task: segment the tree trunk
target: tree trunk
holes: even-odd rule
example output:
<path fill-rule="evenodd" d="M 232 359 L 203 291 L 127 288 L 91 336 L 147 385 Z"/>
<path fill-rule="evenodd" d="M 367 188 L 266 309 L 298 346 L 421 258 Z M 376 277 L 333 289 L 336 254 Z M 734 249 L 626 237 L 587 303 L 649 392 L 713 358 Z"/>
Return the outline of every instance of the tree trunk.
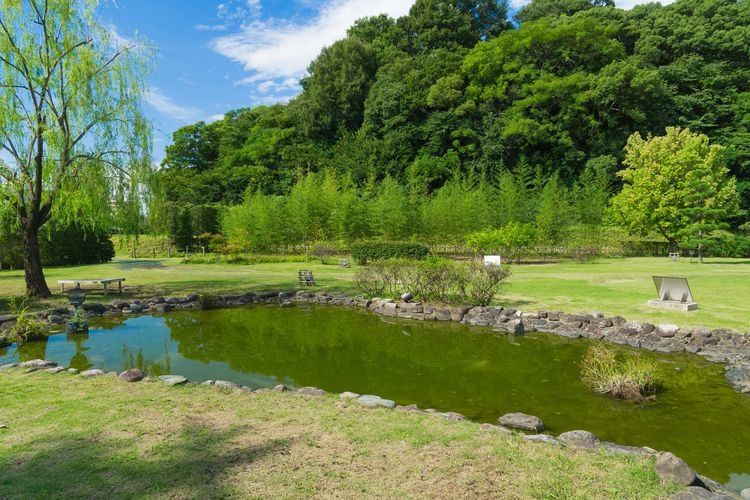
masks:
<path fill-rule="evenodd" d="M 32 222 L 28 222 L 22 226 L 23 246 L 23 261 L 26 285 L 26 292 L 29 297 L 48 298 L 52 296 L 47 284 L 43 273 L 38 234 L 40 226 Z"/>

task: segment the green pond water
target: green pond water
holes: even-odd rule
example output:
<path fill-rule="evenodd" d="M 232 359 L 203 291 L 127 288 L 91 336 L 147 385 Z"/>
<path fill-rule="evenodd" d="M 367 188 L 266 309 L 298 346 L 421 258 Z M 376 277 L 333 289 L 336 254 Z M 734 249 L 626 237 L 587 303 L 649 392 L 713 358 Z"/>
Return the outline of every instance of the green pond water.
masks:
<path fill-rule="evenodd" d="M 92 368 L 117 371 L 137 366 L 154 376 L 168 373 L 181 374 L 196 382 L 211 379 L 229 380 L 255 388 L 272 386 L 281 383 L 293 386 L 316 386 L 333 393 L 347 391 L 379 395 L 401 404 L 459 412 L 478 422 L 493 422 L 505 412 L 522 412 L 541 416 L 550 435 L 576 429 L 589 430 L 605 440 L 672 451 L 701 473 L 738 489 L 750 487 L 750 397 L 735 393 L 724 378 L 724 367 L 690 355 L 667 355 L 638 351 L 660 361 L 664 386 L 655 403 L 639 406 L 595 394 L 581 383 L 578 366 L 590 343 L 584 340 L 568 340 L 545 334 L 531 334 L 521 337 L 494 335 L 490 329 L 453 324 L 386 319 L 360 309 L 306 305 L 285 309 L 270 305 L 211 311 L 177 312 L 165 315 L 92 320 L 89 335 L 53 335 L 46 340 L 0 349 L 0 364 L 43 357 L 82 370 Z"/>

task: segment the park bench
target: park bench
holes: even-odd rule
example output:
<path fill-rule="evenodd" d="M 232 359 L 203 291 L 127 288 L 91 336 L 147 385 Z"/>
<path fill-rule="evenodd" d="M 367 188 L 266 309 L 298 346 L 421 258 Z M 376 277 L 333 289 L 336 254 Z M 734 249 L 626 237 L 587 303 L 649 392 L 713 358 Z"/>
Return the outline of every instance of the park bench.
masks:
<path fill-rule="evenodd" d="M 298 276 L 299 286 L 316 286 L 315 281 L 311 270 L 298 270 Z"/>
<path fill-rule="evenodd" d="M 58 280 L 57 282 L 61 287 L 61 293 L 65 292 L 65 285 L 74 285 L 80 287 L 80 285 L 103 285 L 105 296 L 108 291 L 108 285 L 114 283 L 118 283 L 118 292 L 122 295 L 122 282 L 126 280 L 123 278 L 111 278 L 109 279 L 88 279 L 66 280 Z"/>

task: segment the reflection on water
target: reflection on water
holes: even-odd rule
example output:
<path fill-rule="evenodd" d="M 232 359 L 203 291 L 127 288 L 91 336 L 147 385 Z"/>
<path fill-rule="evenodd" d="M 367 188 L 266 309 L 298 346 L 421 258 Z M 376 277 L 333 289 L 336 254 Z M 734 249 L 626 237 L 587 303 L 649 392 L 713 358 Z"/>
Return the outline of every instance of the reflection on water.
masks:
<path fill-rule="evenodd" d="M 43 342 L 31 342 L 0 352 L 0 363 L 44 357 L 80 369 L 124 370 L 135 366 L 154 376 L 169 373 L 183 374 L 193 381 L 224 379 L 252 387 L 270 387 L 279 383 L 298 386 L 313 385 L 332 392 L 350 391 L 376 394 L 407 404 L 460 412 L 477 421 L 493 421 L 506 412 L 517 411 L 539 415 L 552 435 L 574 429 L 587 429 L 604 439 L 628 445 L 647 446 L 674 452 L 702 473 L 737 487 L 750 487 L 750 460 L 746 457 L 750 441 L 750 398 L 735 393 L 723 378 L 723 366 L 707 363 L 698 356 L 641 353 L 660 362 L 665 386 L 656 403 L 641 407 L 594 394 L 581 383 L 578 365 L 590 343 L 541 334 L 518 337 L 493 335 L 490 330 L 449 323 L 427 323 L 381 318 L 363 310 L 308 306 L 280 309 L 277 305 L 228 310 L 177 312 L 162 316 L 143 316 L 91 321 L 89 336 L 56 334 Z"/>
<path fill-rule="evenodd" d="M 137 368 L 153 377 L 169 374 L 171 373 L 171 357 L 169 353 L 169 344 L 166 340 L 163 345 L 163 349 L 164 353 L 161 359 L 153 359 L 145 357 L 143 348 L 139 347 L 134 350 L 123 343 L 122 348 L 122 356 L 121 369 L 125 370 L 133 368 Z"/>

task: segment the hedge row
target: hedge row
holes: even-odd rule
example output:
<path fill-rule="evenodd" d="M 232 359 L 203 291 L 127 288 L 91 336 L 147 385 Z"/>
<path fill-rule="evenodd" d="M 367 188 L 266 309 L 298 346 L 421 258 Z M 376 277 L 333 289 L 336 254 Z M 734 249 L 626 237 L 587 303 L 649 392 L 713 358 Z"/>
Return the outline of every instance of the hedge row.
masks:
<path fill-rule="evenodd" d="M 405 259 L 420 260 L 426 258 L 429 252 L 428 247 L 424 244 L 409 242 L 381 241 L 361 241 L 350 244 L 350 251 L 352 256 L 359 264 L 363 265 L 370 261 L 393 259 Z"/>

